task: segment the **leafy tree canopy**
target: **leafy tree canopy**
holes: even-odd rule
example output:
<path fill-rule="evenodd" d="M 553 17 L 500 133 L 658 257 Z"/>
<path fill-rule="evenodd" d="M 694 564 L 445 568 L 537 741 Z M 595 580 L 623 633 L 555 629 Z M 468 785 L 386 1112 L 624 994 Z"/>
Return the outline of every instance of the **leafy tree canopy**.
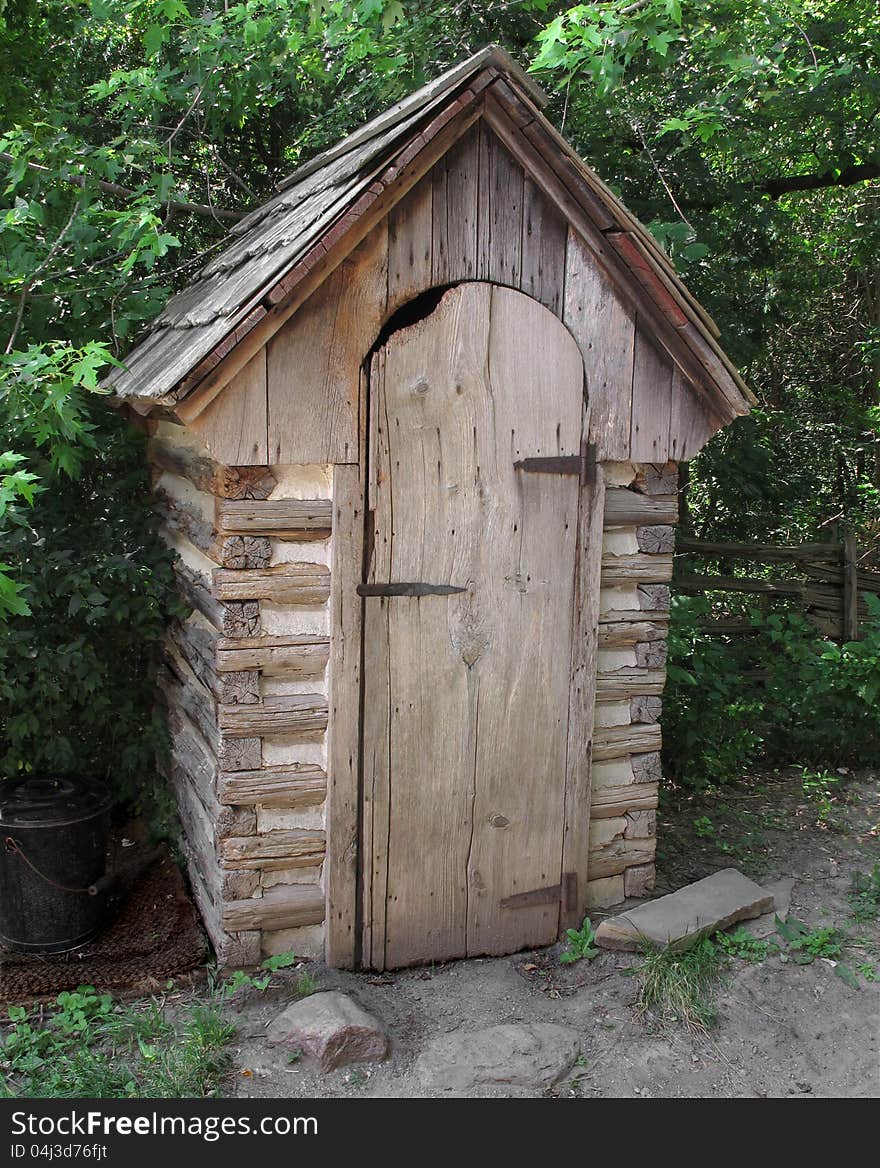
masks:
<path fill-rule="evenodd" d="M 171 605 L 167 560 L 150 531 L 140 486 L 127 478 L 138 464 L 137 444 L 100 398 L 100 377 L 219 242 L 239 214 L 268 196 L 284 173 L 390 103 L 490 41 L 498 41 L 534 73 L 551 94 L 549 115 L 662 242 L 721 326 L 724 341 L 760 395 L 761 408 L 720 435 L 692 467 L 689 521 L 715 538 L 804 538 L 839 517 L 876 536 L 880 475 L 878 388 L 880 384 L 880 158 L 876 129 L 880 104 L 880 41 L 875 0 L 618 0 L 572 7 L 545 0 L 400 4 L 399 0 L 0 0 L 0 165 L 5 173 L 0 223 L 0 613 L 9 620 L 5 684 L 9 704 L 62 700 L 33 677 L 21 690 L 10 678 L 23 668 L 20 644 L 70 646 L 69 621 L 95 650 L 92 694 L 111 684 L 109 628 L 134 627 L 120 595 L 144 617 L 140 643 L 152 644 Z M 40 752 L 24 723 L 8 739 L 7 769 Z M 85 546 L 93 550 L 89 582 L 58 570 L 57 554 L 83 558 Z M 86 696 L 68 695 L 70 722 L 80 726 Z M 66 521 L 78 516 L 75 545 Z"/>

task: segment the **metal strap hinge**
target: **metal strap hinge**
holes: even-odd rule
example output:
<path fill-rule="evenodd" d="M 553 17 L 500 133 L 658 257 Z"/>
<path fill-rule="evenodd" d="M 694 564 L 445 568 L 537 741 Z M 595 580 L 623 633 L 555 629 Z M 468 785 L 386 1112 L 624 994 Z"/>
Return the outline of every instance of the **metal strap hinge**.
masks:
<path fill-rule="evenodd" d="M 446 595 L 466 592 L 467 588 L 444 584 L 435 584 L 416 582 L 399 582 L 395 583 L 359 584 L 356 589 L 357 594 L 362 597 L 420 596 L 435 595 Z"/>
<path fill-rule="evenodd" d="M 539 473 L 569 475 L 580 475 L 584 461 L 580 455 L 565 456 L 535 457 L 518 460 L 514 464 L 514 469 L 529 473 Z"/>
<path fill-rule="evenodd" d="M 573 912 L 577 906 L 577 897 L 578 881 L 577 872 L 564 873 L 559 884 L 522 893 L 516 894 L 501 900 L 501 908 L 522 908 L 536 905 L 560 902 L 565 912 Z"/>

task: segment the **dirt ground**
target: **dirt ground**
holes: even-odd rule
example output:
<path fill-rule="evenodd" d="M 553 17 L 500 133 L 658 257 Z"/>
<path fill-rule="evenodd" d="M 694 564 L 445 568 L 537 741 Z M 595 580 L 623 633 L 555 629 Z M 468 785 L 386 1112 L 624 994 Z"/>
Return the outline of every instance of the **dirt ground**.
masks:
<path fill-rule="evenodd" d="M 636 1012 L 639 956 L 603 952 L 591 962 L 559 965 L 560 945 L 547 950 L 500 959 L 469 960 L 378 976 L 340 972 L 309 963 L 320 989 L 343 989 L 384 1023 L 393 1049 L 387 1063 L 341 1069 L 322 1075 L 265 1044 L 265 1028 L 290 999 L 290 974 L 279 975 L 276 986 L 239 995 L 236 1069 L 227 1093 L 243 1097 L 423 1097 L 425 1093 L 413 1074 L 414 1059 L 432 1038 L 460 1030 L 469 1032 L 506 1022 L 554 1022 L 573 1028 L 581 1038 L 581 1058 L 568 1077 L 547 1092 L 498 1087 L 477 1092 L 489 1096 L 549 1094 L 558 1098 L 623 1097 L 880 1097 L 880 985 L 860 976 L 858 990 L 843 982 L 827 958 L 802 966 L 772 954 L 756 965 L 734 957 L 718 985 L 718 1021 L 705 1036 Z M 795 876 L 790 914 L 814 927 L 835 926 L 847 932 L 846 964 L 880 967 L 880 925 L 855 922 L 848 898 L 853 872 L 869 872 L 880 859 L 880 784 L 876 773 L 841 776 L 842 788 L 830 798 L 804 798 L 800 770 L 757 776 L 739 789 L 676 802 L 661 814 L 658 891 L 668 891 L 732 864 L 760 882 Z"/>

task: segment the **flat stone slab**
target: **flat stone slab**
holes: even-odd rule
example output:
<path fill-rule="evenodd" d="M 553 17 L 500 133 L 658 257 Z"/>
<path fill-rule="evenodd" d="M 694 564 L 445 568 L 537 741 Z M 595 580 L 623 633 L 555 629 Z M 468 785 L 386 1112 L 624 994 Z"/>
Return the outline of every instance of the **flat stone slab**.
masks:
<path fill-rule="evenodd" d="M 468 1030 L 449 1034 L 433 1040 L 417 1060 L 415 1070 L 421 1085 L 428 1089 L 455 1095 L 465 1094 L 477 1087 L 504 1085 L 540 1089 L 554 1085 L 574 1066 L 579 1054 L 579 1038 L 570 1028 L 550 1023 L 517 1024 L 511 1022 L 476 1031 Z"/>
<path fill-rule="evenodd" d="M 774 896 L 734 868 L 726 868 L 670 894 L 644 904 L 602 922 L 596 932 L 596 944 L 607 949 L 635 951 L 647 944 L 658 947 L 688 948 L 703 936 L 726 928 L 739 921 L 758 917 L 774 908 Z"/>
<path fill-rule="evenodd" d="M 326 991 L 311 995 L 287 1007 L 270 1025 L 266 1036 L 269 1045 L 282 1047 L 290 1051 L 300 1051 L 308 1058 L 316 1060 L 324 1072 L 353 1063 L 383 1061 L 388 1055 L 388 1039 L 378 1021 L 345 994 L 338 991 Z"/>

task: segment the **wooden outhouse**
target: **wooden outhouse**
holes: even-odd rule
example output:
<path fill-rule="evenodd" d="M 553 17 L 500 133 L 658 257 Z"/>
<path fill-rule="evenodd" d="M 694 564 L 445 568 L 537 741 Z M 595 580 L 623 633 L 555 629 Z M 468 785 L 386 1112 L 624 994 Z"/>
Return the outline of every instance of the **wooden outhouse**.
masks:
<path fill-rule="evenodd" d="M 269 202 L 237 223 L 226 246 L 168 306 L 111 380 L 119 401 L 146 420 L 158 507 L 193 615 L 170 629 L 162 675 L 174 748 L 168 767 L 179 803 L 194 894 L 222 963 L 240 965 L 289 948 L 339 965 L 381 968 L 550 944 L 589 909 L 647 893 L 652 884 L 667 623 L 679 461 L 691 458 L 719 428 L 748 411 L 749 392 L 717 344 L 717 331 L 650 236 L 541 115 L 542 95 L 504 53 L 493 46 L 448 72 L 298 170 Z"/>

